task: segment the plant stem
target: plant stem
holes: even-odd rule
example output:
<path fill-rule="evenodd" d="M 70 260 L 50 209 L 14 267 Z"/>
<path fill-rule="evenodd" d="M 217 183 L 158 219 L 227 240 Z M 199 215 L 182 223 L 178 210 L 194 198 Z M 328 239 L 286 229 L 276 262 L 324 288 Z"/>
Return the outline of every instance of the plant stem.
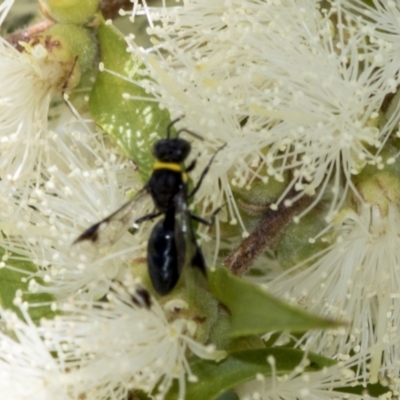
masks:
<path fill-rule="evenodd" d="M 265 248 L 276 244 L 278 237 L 285 227 L 292 221 L 293 217 L 308 206 L 311 202 L 311 197 L 305 196 L 298 200 L 290 207 L 286 207 L 283 200 L 279 205 L 278 210 L 269 209 L 261 219 L 259 223 L 249 236 L 241 242 L 239 246 L 224 260 L 223 264 L 236 275 L 241 276 L 247 272 L 257 257 L 263 252 Z"/>

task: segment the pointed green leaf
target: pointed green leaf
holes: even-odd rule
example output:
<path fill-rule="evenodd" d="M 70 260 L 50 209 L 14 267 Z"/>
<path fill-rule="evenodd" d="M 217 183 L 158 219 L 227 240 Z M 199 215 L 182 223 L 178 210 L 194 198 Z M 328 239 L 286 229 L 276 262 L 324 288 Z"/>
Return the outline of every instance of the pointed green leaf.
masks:
<path fill-rule="evenodd" d="M 50 303 L 55 299 L 50 294 L 44 293 L 28 293 L 28 283 L 26 279 L 27 275 L 24 273 L 18 271 L 25 271 L 28 273 L 36 272 L 36 268 L 32 263 L 25 261 L 19 261 L 15 255 L 8 257 L 5 262 L 6 266 L 0 269 L 0 304 L 2 308 L 12 310 L 21 316 L 18 307 L 13 304 L 15 296 L 17 290 L 21 290 L 23 294 L 23 300 L 26 300 L 30 304 L 40 304 L 45 303 L 45 305 L 35 306 L 29 308 L 29 314 L 34 322 L 38 322 L 42 317 L 51 318 L 54 314 L 50 307 Z M 0 258 L 4 256 L 5 252 L 4 249 L 0 248 Z"/>
<path fill-rule="evenodd" d="M 125 151 L 138 165 L 140 174 L 144 181 L 148 180 L 154 159 L 151 154 L 152 145 L 156 139 L 154 131 L 161 136 L 165 135 L 166 128 L 170 120 L 169 111 L 159 109 L 158 104 L 151 95 L 147 94 L 144 89 L 130 80 L 139 81 L 145 77 L 141 73 L 143 66 L 126 51 L 127 46 L 123 37 L 118 31 L 111 26 L 102 23 L 98 30 L 98 36 L 100 51 L 100 57 L 106 69 L 111 70 L 121 76 L 116 76 L 106 71 L 99 71 L 90 96 L 89 105 L 90 111 L 96 122 L 120 144 Z M 133 100 L 125 97 L 125 95 L 141 98 L 141 100 Z"/>
<path fill-rule="evenodd" d="M 334 328 L 339 326 L 338 322 L 318 317 L 308 313 L 300 309 L 293 307 L 274 297 L 261 288 L 250 283 L 233 275 L 225 268 L 217 268 L 215 271 L 210 273 L 209 280 L 210 290 L 218 300 L 226 306 L 230 311 L 232 315 L 232 323 L 230 335 L 233 337 L 262 334 L 272 331 L 286 331 L 299 332 L 306 331 L 310 329 L 319 329 Z"/>
<path fill-rule="evenodd" d="M 190 364 L 191 371 L 198 378 L 198 382 L 194 383 L 187 383 L 186 393 L 185 398 L 192 400 L 214 400 L 227 391 L 242 383 L 255 379 L 257 374 L 261 374 L 265 376 L 270 376 L 272 372 L 271 366 L 267 361 L 268 356 L 273 356 L 275 360 L 275 370 L 278 375 L 289 373 L 300 364 L 304 357 L 304 353 L 299 350 L 283 348 L 270 348 L 268 349 L 260 349 L 231 352 L 225 359 L 218 363 L 214 361 L 204 360 L 197 360 Z M 307 359 L 311 362 L 305 370 L 310 372 L 334 365 L 335 361 L 313 354 L 308 354 Z M 175 380 L 174 385 L 164 400 L 175 400 L 179 398 L 178 393 L 179 388 Z"/>

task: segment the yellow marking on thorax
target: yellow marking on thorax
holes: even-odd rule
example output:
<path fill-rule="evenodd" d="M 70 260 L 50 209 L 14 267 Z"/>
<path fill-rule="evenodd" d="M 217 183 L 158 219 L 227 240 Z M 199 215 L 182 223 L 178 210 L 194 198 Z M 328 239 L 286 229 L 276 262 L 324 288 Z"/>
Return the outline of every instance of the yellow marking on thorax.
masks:
<path fill-rule="evenodd" d="M 176 172 L 180 172 L 182 175 L 182 179 L 185 183 L 188 181 L 188 177 L 187 173 L 183 170 L 180 164 L 171 162 L 162 162 L 158 161 L 153 164 L 153 168 L 154 170 L 165 169 L 170 170 Z"/>

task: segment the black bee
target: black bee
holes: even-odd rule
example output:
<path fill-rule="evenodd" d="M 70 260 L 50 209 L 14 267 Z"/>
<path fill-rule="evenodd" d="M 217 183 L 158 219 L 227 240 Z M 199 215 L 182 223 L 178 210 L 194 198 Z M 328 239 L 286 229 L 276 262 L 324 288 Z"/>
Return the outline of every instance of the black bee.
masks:
<path fill-rule="evenodd" d="M 213 224 L 215 216 L 220 208 L 213 213 L 209 222 L 191 213 L 188 208 L 188 202 L 198 190 L 216 155 L 225 145 L 218 149 L 202 172 L 199 180 L 193 189 L 189 192 L 188 187 L 188 173 L 195 168 L 196 159 L 187 168 L 183 164 L 192 149 L 189 142 L 179 137 L 180 132 L 185 132 L 201 140 L 200 136 L 189 130 L 184 128 L 177 131 L 176 137 L 171 138 L 171 127 L 182 118 L 178 118 L 170 123 L 167 128 L 167 137 L 156 142 L 153 148 L 153 155 L 157 159 L 153 166 L 153 172 L 147 184 L 129 201 L 112 214 L 90 227 L 75 240 L 74 244 L 85 241 L 90 241 L 98 247 L 115 243 L 125 229 L 163 215 L 162 219 L 156 223 L 149 238 L 147 252 L 148 271 L 155 290 L 161 295 L 166 295 L 174 288 L 180 277 L 183 267 L 188 264 L 194 266 L 206 274 L 206 267 L 203 255 L 197 243 L 192 224 L 194 220 L 209 226 Z M 156 210 L 152 213 L 137 218 L 136 206 L 148 193 L 152 197 Z"/>

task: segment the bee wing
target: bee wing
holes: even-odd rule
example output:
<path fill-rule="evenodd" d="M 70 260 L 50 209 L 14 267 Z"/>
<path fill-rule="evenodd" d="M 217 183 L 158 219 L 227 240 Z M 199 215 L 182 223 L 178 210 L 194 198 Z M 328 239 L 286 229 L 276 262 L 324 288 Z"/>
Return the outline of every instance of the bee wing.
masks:
<path fill-rule="evenodd" d="M 203 255 L 199 246 L 198 246 L 194 230 L 192 224 L 191 214 L 188 208 L 187 200 L 187 196 L 184 190 L 182 190 L 176 194 L 174 198 L 175 214 L 175 220 L 174 235 L 177 248 L 178 264 L 181 269 L 186 265 L 190 265 L 199 268 L 204 273 L 206 273 L 206 267 Z"/>
<path fill-rule="evenodd" d="M 73 242 L 73 246 L 78 244 L 87 242 L 91 245 L 100 250 L 111 247 L 112 245 L 116 243 L 125 232 L 134 222 L 134 221 L 140 217 L 143 206 L 143 201 L 147 198 L 149 193 L 146 186 L 131 199 L 114 212 L 102 220 L 93 225 L 86 230 Z"/>

